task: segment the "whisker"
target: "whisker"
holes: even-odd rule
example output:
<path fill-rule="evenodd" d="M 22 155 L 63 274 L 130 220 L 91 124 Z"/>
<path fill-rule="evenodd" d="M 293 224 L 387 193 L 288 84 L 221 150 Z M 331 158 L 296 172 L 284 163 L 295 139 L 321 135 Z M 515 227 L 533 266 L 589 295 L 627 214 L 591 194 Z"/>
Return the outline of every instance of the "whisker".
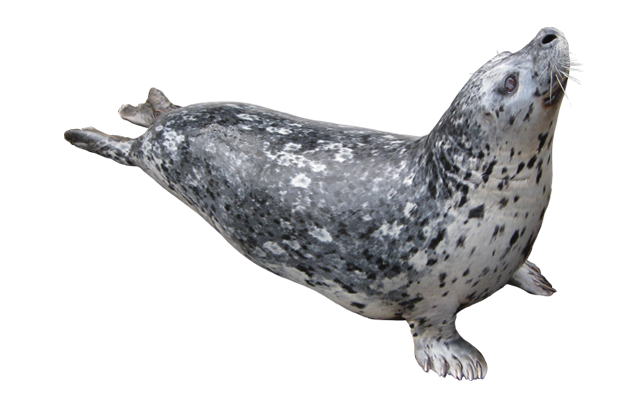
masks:
<path fill-rule="evenodd" d="M 553 73 L 553 71 L 551 67 L 551 63 L 549 63 L 549 102 L 551 102 L 551 91 L 553 88 L 553 76 L 551 76 L 551 73 Z"/>
<path fill-rule="evenodd" d="M 564 96 L 567 100 L 568 101 L 570 106 L 572 107 L 572 104 L 570 100 L 569 96 L 566 92 L 566 89 L 563 87 L 561 82 L 560 82 L 558 78 L 559 84 L 564 94 Z M 556 76 L 557 78 L 557 75 Z"/>
<path fill-rule="evenodd" d="M 580 85 L 581 83 L 576 77 L 572 75 L 568 72 L 560 69 L 557 69 L 557 72 L 565 77 L 570 80 Z"/>

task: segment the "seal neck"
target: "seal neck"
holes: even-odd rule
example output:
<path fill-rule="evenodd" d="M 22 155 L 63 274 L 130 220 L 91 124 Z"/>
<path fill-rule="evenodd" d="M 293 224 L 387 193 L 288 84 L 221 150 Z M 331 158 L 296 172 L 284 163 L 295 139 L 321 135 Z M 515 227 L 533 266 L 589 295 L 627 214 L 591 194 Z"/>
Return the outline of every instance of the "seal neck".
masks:
<path fill-rule="evenodd" d="M 414 142 L 411 155 L 418 180 L 422 185 L 427 184 L 430 190 L 431 195 L 438 194 L 446 197 L 459 192 L 461 187 L 489 186 L 501 191 L 513 181 L 519 181 L 520 185 L 537 184 L 540 179 L 540 174 L 543 164 L 545 168 L 551 168 L 551 142 L 553 138 L 553 127 L 548 133 L 514 137 L 520 142 L 499 143 L 500 136 L 487 136 L 482 134 L 457 136 L 447 133 L 436 127 L 431 133 Z"/>

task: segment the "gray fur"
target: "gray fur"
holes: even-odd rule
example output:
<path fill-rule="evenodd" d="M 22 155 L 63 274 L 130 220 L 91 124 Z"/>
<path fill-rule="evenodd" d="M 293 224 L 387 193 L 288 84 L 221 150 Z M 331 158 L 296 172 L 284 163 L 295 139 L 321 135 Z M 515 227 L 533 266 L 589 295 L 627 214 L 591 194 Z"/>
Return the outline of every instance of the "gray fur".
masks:
<path fill-rule="evenodd" d="M 547 27 L 518 53 L 502 53 L 481 67 L 467 83 L 431 133 L 421 138 L 308 120 L 253 105 L 238 103 L 205 103 L 179 108 L 153 88 L 145 105 L 122 107 L 121 117 L 149 128 L 139 139 L 116 138 L 91 129 L 68 131 L 64 136 L 75 145 L 126 164 L 139 166 L 159 183 L 197 212 L 243 255 L 265 269 L 317 291 L 348 310 L 375 319 L 408 320 L 413 334 L 416 357 L 423 369 L 467 379 L 483 378 L 488 368 L 480 352 L 460 337 L 455 328 L 455 315 L 464 308 L 481 301 L 509 283 L 534 294 L 549 295 L 555 291 L 534 265 L 526 261 L 541 225 L 551 191 L 551 148 L 562 94 L 557 81 L 567 84 L 568 46 L 563 34 Z M 505 79 L 510 75 L 517 77 L 517 90 L 505 90 Z"/>

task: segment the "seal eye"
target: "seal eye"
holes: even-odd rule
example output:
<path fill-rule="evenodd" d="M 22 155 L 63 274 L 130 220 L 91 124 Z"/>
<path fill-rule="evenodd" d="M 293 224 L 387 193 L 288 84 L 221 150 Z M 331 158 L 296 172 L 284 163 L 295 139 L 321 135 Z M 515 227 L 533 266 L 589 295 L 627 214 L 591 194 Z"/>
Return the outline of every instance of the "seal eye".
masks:
<path fill-rule="evenodd" d="M 512 93 L 517 89 L 518 83 L 517 79 L 515 75 L 509 75 L 505 80 L 504 86 L 507 93 Z"/>

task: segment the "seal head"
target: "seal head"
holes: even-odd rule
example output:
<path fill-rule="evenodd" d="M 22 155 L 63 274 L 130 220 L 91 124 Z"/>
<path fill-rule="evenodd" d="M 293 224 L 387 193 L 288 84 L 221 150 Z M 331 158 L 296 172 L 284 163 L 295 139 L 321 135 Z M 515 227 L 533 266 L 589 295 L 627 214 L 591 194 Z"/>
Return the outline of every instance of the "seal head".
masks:
<path fill-rule="evenodd" d="M 551 150 L 555 125 L 569 70 L 568 45 L 561 31 L 545 28 L 518 53 L 501 53 L 479 69 L 465 85 L 431 133 L 420 138 L 309 120 L 244 103 L 208 103 L 181 107 L 174 105 L 157 89 L 152 89 L 146 104 L 122 107 L 121 117 L 149 129 L 137 140 L 104 134 L 92 128 L 68 131 L 65 136 L 72 144 L 127 165 L 136 165 L 208 221 L 222 236 L 251 261 L 272 272 L 317 291 L 347 309 L 369 318 L 407 320 L 413 334 L 416 358 L 423 369 L 467 379 L 483 378 L 488 368 L 482 354 L 458 335 L 454 321 L 458 311 L 482 300 L 509 283 L 535 295 L 551 295 L 554 291 L 535 265 L 526 261 L 540 228 L 551 190 Z"/>

